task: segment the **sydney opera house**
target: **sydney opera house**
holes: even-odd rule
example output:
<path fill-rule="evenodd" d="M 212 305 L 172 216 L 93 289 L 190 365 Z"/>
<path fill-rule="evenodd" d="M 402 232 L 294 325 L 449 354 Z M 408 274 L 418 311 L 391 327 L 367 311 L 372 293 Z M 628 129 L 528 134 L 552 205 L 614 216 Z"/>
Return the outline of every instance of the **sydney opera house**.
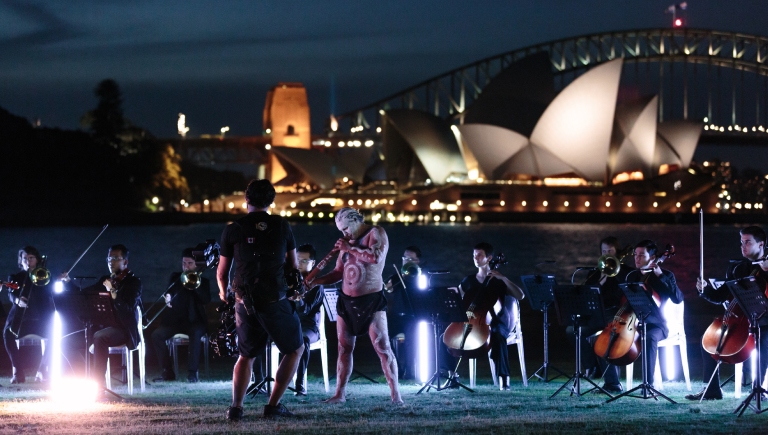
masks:
<path fill-rule="evenodd" d="M 381 126 L 374 137 L 331 136 L 313 140 L 311 148 L 272 145 L 272 152 L 285 177 L 275 181 L 284 186 L 289 199 L 277 206 L 283 213 L 300 213 L 353 205 L 368 211 L 376 218 L 394 220 L 470 220 L 481 213 L 526 212 L 618 213 L 687 212 L 699 208 L 715 210 L 716 195 L 704 194 L 718 191 L 711 173 L 689 166 L 704 124 L 684 120 L 658 122 L 658 97 L 619 99 L 622 58 L 595 66 L 558 92 L 547 55 L 536 54 L 512 63 L 485 86 L 478 98 L 458 117 L 443 119 L 423 111 L 404 109 L 381 110 Z"/>

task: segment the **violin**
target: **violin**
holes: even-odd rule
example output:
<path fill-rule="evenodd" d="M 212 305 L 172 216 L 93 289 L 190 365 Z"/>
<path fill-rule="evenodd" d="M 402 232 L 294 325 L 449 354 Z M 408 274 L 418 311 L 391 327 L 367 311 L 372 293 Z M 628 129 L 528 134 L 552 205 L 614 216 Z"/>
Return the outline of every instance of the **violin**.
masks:
<path fill-rule="evenodd" d="M 111 292 L 117 292 L 117 290 L 122 281 L 127 277 L 130 272 L 127 268 L 122 271 L 116 274 L 112 274 L 108 279 L 110 281 L 112 289 Z"/>
<path fill-rule="evenodd" d="M 620 307 L 614 317 L 597 337 L 593 349 L 596 355 L 607 360 L 613 365 L 624 366 L 633 363 L 638 357 L 640 353 L 640 338 L 636 327 L 638 319 L 636 314 L 624 296 Z M 656 262 L 657 266 L 670 257 L 675 255 L 674 245 L 667 245 L 666 250 Z M 661 297 L 653 290 L 653 299 L 658 307 L 661 303 Z M 643 282 L 647 282 L 651 272 L 644 278 Z"/>
<path fill-rule="evenodd" d="M 456 357 L 476 358 L 487 354 L 490 349 L 490 338 L 491 332 L 489 324 L 490 312 L 497 301 L 487 293 L 488 285 L 492 277 L 488 275 L 482 288 L 475 296 L 466 308 L 467 322 L 453 322 L 446 328 L 443 339 L 444 343 L 447 347 L 450 354 Z M 490 270 L 494 270 L 507 262 L 504 254 L 500 253 L 492 258 L 489 262 Z"/>
<path fill-rule="evenodd" d="M 6 281 L 0 280 L 0 286 L 5 286 L 13 290 L 18 290 L 19 286 L 17 283 L 13 282 Z"/>

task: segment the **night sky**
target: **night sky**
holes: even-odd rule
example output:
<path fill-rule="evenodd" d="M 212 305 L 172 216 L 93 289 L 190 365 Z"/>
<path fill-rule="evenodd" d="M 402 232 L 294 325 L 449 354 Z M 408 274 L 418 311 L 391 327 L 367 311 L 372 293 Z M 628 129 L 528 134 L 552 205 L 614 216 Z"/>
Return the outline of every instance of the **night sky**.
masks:
<path fill-rule="evenodd" d="M 279 81 L 302 81 L 308 89 L 314 131 L 318 130 L 331 111 L 338 113 L 354 109 L 459 66 L 492 55 L 546 41 L 596 32 L 671 26 L 671 16 L 663 13 L 673 0 L 609 1 L 605 0 L 389 1 L 230 1 L 68 0 L 64 1 L 0 0 L 0 107 L 31 120 L 40 117 L 43 126 L 78 129 L 81 115 L 96 106 L 93 90 L 100 79 L 113 78 L 123 88 L 125 117 L 161 137 L 175 136 L 177 114 L 184 111 L 191 134 L 216 133 L 223 125 L 231 126 L 231 135 L 259 135 L 266 91 Z M 685 14 L 688 27 L 733 31 L 750 34 L 768 35 L 768 0 L 690 0 Z"/>

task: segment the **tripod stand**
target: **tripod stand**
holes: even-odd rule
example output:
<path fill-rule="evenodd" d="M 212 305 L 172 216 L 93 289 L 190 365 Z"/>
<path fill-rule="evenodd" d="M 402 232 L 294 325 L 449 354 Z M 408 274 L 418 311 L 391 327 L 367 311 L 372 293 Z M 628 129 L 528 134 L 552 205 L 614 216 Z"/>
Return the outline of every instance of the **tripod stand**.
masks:
<path fill-rule="evenodd" d="M 521 282 L 530 302 L 532 309 L 543 312 L 543 346 L 544 358 L 542 366 L 535 371 L 528 379 L 529 381 L 535 377 L 540 381 L 549 382 L 559 377 L 567 375 L 563 371 L 549 364 L 548 330 L 550 325 L 548 318 L 548 312 L 554 301 L 552 287 L 556 285 L 554 275 L 527 275 L 521 277 Z M 557 375 L 551 378 L 549 376 L 549 370 L 557 371 Z"/>
<path fill-rule="evenodd" d="M 457 322 L 466 321 L 466 314 L 462 312 L 458 293 L 445 287 L 438 287 L 425 292 L 420 292 L 413 297 L 418 298 L 418 303 L 414 306 L 415 316 L 419 318 L 425 318 L 427 313 L 432 319 L 434 346 L 435 372 L 416 394 L 433 389 L 437 391 L 441 391 L 456 385 L 470 392 L 474 391 L 456 380 L 455 369 L 453 376 L 447 377 L 446 382 L 441 385 L 440 365 L 440 346 L 441 314 L 447 322 Z M 460 357 L 457 366 L 461 361 Z"/>
<path fill-rule="evenodd" d="M 276 380 L 271 376 L 272 370 L 272 350 L 273 344 L 271 339 L 269 339 L 266 344 L 265 352 L 266 368 L 266 373 L 261 382 L 251 384 L 246 391 L 246 396 L 250 396 L 250 398 L 255 398 L 256 395 L 261 394 L 266 394 L 268 397 L 271 393 L 271 383 Z"/>
<path fill-rule="evenodd" d="M 581 328 L 584 322 L 588 325 L 603 323 L 603 309 L 598 287 L 567 285 L 565 286 L 555 286 L 554 291 L 554 298 L 560 323 L 563 327 L 570 323 L 574 328 L 576 355 L 576 366 L 575 373 L 554 393 L 550 396 L 550 400 L 570 385 L 571 396 L 576 395 L 580 397 L 595 390 L 612 397 L 607 392 L 582 373 L 581 358 Z M 581 386 L 583 380 L 594 387 L 582 392 Z"/>
<path fill-rule="evenodd" d="M 752 381 L 752 390 L 745 400 L 732 412 L 740 417 L 748 408 L 752 409 L 757 415 L 768 410 L 768 408 L 763 409 L 762 405 L 763 399 L 763 395 L 767 391 L 762 387 L 761 380 L 765 374 L 761 368 L 761 333 L 759 321 L 768 310 L 768 301 L 764 292 L 766 290 L 757 284 L 753 275 L 739 280 L 729 281 L 725 283 L 745 313 L 749 314 L 750 320 L 750 331 L 754 336 L 756 345 L 758 374 Z M 752 404 L 753 399 L 757 404 Z"/>
<path fill-rule="evenodd" d="M 647 351 L 647 334 L 646 336 L 647 325 L 646 320 L 655 310 L 658 315 L 658 308 L 653 300 L 650 292 L 646 290 L 644 284 L 640 283 L 632 283 L 630 284 L 623 284 L 620 286 L 623 290 L 629 304 L 636 314 L 638 319 L 638 324 L 637 328 L 640 332 L 641 350 L 642 383 L 634 388 L 610 399 L 606 402 L 611 402 L 623 397 L 631 397 L 645 399 L 652 398 L 657 401 L 659 396 L 674 404 L 677 403 L 654 388 L 649 382 L 649 372 L 648 367 L 649 359 Z M 631 395 L 636 391 L 640 391 L 640 395 Z"/>

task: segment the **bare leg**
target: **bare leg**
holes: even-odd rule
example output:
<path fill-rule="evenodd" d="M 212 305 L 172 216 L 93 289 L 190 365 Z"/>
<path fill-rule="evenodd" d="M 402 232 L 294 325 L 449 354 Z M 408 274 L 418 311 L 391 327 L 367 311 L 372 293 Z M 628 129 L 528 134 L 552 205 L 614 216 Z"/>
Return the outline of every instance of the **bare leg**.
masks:
<path fill-rule="evenodd" d="M 356 340 L 356 337 L 350 334 L 347 330 L 344 320 L 339 316 L 337 320 L 338 353 L 337 366 L 337 373 L 336 392 L 334 396 L 326 400 L 325 403 L 342 403 L 346 401 L 346 387 L 352 372 L 353 357 L 352 356 Z"/>
<path fill-rule="evenodd" d="M 379 311 L 375 313 L 369 328 L 369 335 L 374 348 L 380 358 L 382 369 L 386 378 L 391 391 L 391 398 L 393 403 L 402 404 L 403 402 L 399 391 L 398 376 L 398 367 L 396 359 L 391 349 L 390 342 L 388 335 L 386 311 Z"/>
<path fill-rule="evenodd" d="M 232 404 L 233 407 L 243 407 L 244 398 L 248 385 L 250 382 L 254 358 L 247 358 L 240 355 L 233 369 Z"/>
<path fill-rule="evenodd" d="M 304 347 L 303 343 L 300 347 L 291 353 L 284 355 L 282 360 L 280 363 L 275 376 L 274 386 L 269 399 L 268 405 L 272 406 L 276 406 L 279 402 L 293 377 L 296 372 L 300 358 L 304 351 Z"/>

